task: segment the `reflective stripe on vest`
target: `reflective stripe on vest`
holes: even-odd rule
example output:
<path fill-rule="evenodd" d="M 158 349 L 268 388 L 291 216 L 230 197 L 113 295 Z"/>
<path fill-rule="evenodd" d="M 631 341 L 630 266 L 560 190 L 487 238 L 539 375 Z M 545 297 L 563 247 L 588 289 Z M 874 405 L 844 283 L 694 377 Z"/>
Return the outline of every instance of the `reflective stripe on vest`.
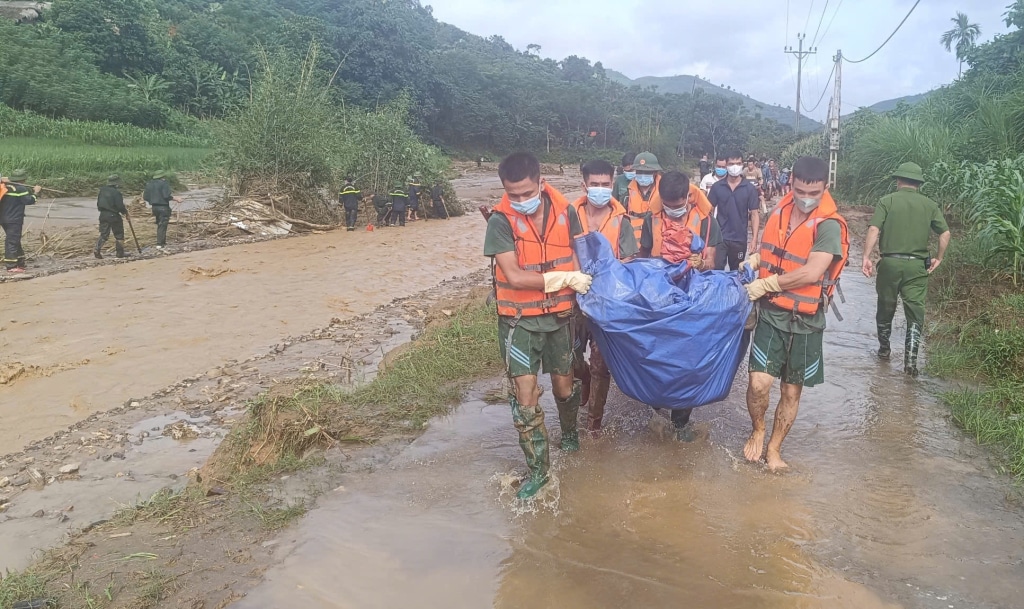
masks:
<path fill-rule="evenodd" d="M 630 217 L 637 243 L 641 240 L 643 223 L 645 219 L 651 216 L 651 206 L 661 209 L 661 201 L 658 189 L 660 185 L 660 174 L 655 174 L 655 180 L 650 190 L 650 195 L 648 199 L 644 199 L 635 180 L 631 180 L 628 185 L 627 212 Z"/>
<path fill-rule="evenodd" d="M 521 269 L 534 272 L 565 271 L 575 270 L 569 222 L 569 203 L 558 191 L 544 183 L 541 198 L 551 202 L 542 238 L 529 218 L 513 209 L 506 194 L 493 211 L 504 215 L 510 224 L 513 233 L 518 263 Z M 500 265 L 495 265 L 494 276 L 498 315 L 518 318 L 571 311 L 575 300 L 575 293 L 570 287 L 548 295 L 543 290 L 521 289 L 513 287 L 501 270 Z"/>
<path fill-rule="evenodd" d="M 602 224 L 598 232 L 604 235 L 611 245 L 616 259 L 621 259 L 620 243 L 621 229 L 621 224 L 627 213 L 623 205 L 613 198 L 609 204 L 611 212 Z M 590 234 L 589 220 L 586 209 L 587 197 L 582 197 L 571 204 L 576 208 L 582 229 L 582 234 Z"/>
<path fill-rule="evenodd" d="M 794 198 L 792 192 L 783 198 L 770 215 L 764 229 L 760 251 L 761 259 L 758 277 L 763 278 L 773 274 L 782 275 L 794 271 L 806 265 L 815 240 L 818 226 L 825 220 L 835 220 L 840 224 L 842 254 L 839 260 L 834 260 L 819 281 L 807 286 L 774 294 L 768 296 L 769 302 L 779 308 L 806 315 L 816 314 L 822 304 L 827 304 L 837 286 L 849 253 L 849 241 L 846 221 L 838 212 L 834 201 L 826 190 L 819 205 L 808 218 L 787 235 L 794 204 Z"/>

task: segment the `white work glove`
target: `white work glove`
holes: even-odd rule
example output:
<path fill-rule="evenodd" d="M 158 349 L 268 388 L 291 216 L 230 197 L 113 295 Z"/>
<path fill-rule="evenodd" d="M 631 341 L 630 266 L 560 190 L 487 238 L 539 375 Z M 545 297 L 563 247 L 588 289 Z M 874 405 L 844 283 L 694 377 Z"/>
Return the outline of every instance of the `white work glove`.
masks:
<path fill-rule="evenodd" d="M 740 265 L 740 270 L 743 270 L 744 267 L 748 267 L 756 273 L 758 271 L 760 264 L 760 258 L 759 254 L 755 253 L 747 257 Z"/>
<path fill-rule="evenodd" d="M 765 278 L 756 280 L 746 285 L 748 296 L 751 301 L 756 301 L 768 294 L 781 292 L 782 290 L 779 284 L 779 276 L 774 274 Z"/>
<path fill-rule="evenodd" d="M 544 282 L 544 291 L 547 293 L 554 293 L 568 287 L 581 294 L 585 294 L 589 291 L 592 281 L 592 277 L 584 273 L 576 271 L 553 271 L 543 274 Z"/>

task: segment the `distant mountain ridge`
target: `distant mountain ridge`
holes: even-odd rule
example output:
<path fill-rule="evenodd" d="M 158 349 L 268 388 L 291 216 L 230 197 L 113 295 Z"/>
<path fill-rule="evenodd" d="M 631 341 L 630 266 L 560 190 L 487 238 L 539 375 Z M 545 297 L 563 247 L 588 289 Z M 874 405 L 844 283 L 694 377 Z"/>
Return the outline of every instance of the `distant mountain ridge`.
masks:
<path fill-rule="evenodd" d="M 619 72 L 606 68 L 605 72 L 609 79 L 627 86 L 656 87 L 659 93 L 688 94 L 697 88 L 728 98 L 740 100 L 751 114 L 760 113 L 763 117 L 772 119 L 782 124 L 793 126 L 797 114 L 791 109 L 761 102 L 735 90 L 723 88 L 693 75 L 679 75 L 667 77 L 659 77 L 647 76 L 636 79 L 632 79 Z M 811 132 L 823 129 L 824 124 L 802 115 L 800 121 L 800 132 Z"/>

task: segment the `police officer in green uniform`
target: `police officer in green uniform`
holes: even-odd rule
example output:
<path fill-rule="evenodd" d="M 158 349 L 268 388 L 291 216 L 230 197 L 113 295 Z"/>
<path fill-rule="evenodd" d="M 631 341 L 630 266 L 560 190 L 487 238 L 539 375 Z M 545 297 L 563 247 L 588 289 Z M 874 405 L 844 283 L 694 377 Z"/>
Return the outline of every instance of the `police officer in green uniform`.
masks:
<path fill-rule="evenodd" d="M 869 278 L 876 269 L 871 257 L 877 242 L 881 255 L 877 268 L 876 290 L 878 297 L 876 320 L 879 344 L 878 356 L 886 360 L 891 356 L 890 340 L 898 299 L 902 299 L 907 323 L 904 360 L 905 373 L 916 377 L 918 373 L 917 362 L 925 315 L 925 303 L 929 275 L 940 266 L 951 237 L 948 226 L 938 205 L 918 191 L 924 180 L 923 171 L 919 165 L 909 162 L 901 165 L 893 176 L 897 182 L 897 191 L 881 199 L 872 218 L 864 249 L 862 272 Z M 939 234 L 937 255 L 931 259 L 929 252 L 929 238 L 931 233 Z"/>
<path fill-rule="evenodd" d="M 339 195 L 339 202 L 343 205 L 345 213 L 347 230 L 354 231 L 358 217 L 358 213 L 361 191 L 353 185 L 353 178 L 346 178 L 345 184 Z"/>
<path fill-rule="evenodd" d="M 14 274 L 24 273 L 26 265 L 25 253 L 22 247 L 22 236 L 26 206 L 34 204 L 41 189 L 38 185 L 31 190 L 22 183 L 27 179 L 27 171 L 23 169 L 16 169 L 9 178 L 4 179 L 4 187 L 6 192 L 0 200 L 0 225 L 3 229 L 5 234 L 4 261 L 8 272 Z"/>
<path fill-rule="evenodd" d="M 157 249 L 163 249 L 166 243 L 166 235 L 171 215 L 170 202 L 182 202 L 179 198 L 173 196 L 170 186 L 167 181 L 167 172 L 159 171 L 153 175 L 153 179 L 146 183 L 143 196 L 144 201 L 151 206 L 157 227 Z"/>
<path fill-rule="evenodd" d="M 122 214 L 127 215 L 128 211 L 124 203 L 123 196 L 119 189 L 121 184 L 119 175 L 112 175 L 108 177 L 107 184 L 100 189 L 97 201 L 97 208 L 99 212 L 99 225 L 100 235 L 94 251 L 95 258 L 102 259 L 101 249 L 112 232 L 115 239 L 116 258 L 125 258 L 124 239 L 124 230 L 122 218 Z"/>
<path fill-rule="evenodd" d="M 628 194 L 629 183 L 635 178 L 634 163 L 636 156 L 634 153 L 626 153 L 623 157 L 621 162 L 623 173 L 616 177 L 613 187 L 612 197 L 625 205 Z"/>

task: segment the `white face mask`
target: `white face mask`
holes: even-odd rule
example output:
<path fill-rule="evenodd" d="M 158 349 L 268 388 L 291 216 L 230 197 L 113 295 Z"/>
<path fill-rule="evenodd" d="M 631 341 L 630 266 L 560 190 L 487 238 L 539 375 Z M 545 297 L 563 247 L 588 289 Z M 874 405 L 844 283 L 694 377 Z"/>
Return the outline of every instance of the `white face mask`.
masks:
<path fill-rule="evenodd" d="M 687 210 L 685 206 L 676 208 L 663 207 L 665 214 L 671 218 L 676 219 L 682 218 L 687 212 Z"/>
<path fill-rule="evenodd" d="M 729 165 L 727 168 L 728 174 L 733 177 L 740 176 L 743 172 L 743 165 Z"/>
<path fill-rule="evenodd" d="M 795 201 L 797 208 L 806 213 L 812 211 L 818 207 L 821 201 L 821 197 L 816 198 L 799 198 Z"/>

